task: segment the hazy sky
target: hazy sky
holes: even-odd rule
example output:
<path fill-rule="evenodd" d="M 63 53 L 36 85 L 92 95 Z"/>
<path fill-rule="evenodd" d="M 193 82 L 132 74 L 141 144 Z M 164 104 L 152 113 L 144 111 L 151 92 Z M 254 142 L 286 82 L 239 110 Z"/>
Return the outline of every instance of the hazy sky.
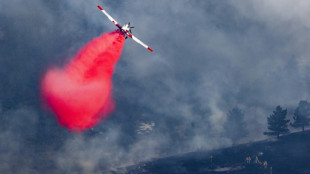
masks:
<path fill-rule="evenodd" d="M 0 6 L 0 101 L 2 106 L 0 118 L 0 170 L 4 173 L 32 173 L 39 171 L 78 173 L 87 173 L 126 165 L 133 162 L 176 153 L 194 151 L 198 149 L 212 149 L 231 145 L 231 141 L 223 134 L 223 127 L 228 111 L 237 106 L 243 110 L 250 135 L 245 141 L 251 141 L 263 138 L 262 132 L 266 130 L 266 118 L 278 104 L 287 109 L 290 115 L 300 100 L 309 100 L 310 80 L 310 48 L 310 23 L 309 18 L 310 4 L 307 0 L 293 1 L 274 0 L 232 1 L 151 0 L 135 1 L 115 0 L 111 1 L 53 0 L 40 1 L 2 0 Z M 58 125 L 53 115 L 42 107 L 39 92 L 40 80 L 49 66 L 63 66 L 76 54 L 77 50 L 94 37 L 116 29 L 97 8 L 98 3 L 104 8 L 121 24 L 129 22 L 134 26 L 133 34 L 153 48 L 155 52 L 151 53 L 127 38 L 121 58 L 116 67 L 113 79 L 116 110 L 108 119 L 102 122 L 93 129 L 80 135 L 73 134 Z M 143 134 L 137 134 L 141 123 L 154 123 L 153 131 Z"/>

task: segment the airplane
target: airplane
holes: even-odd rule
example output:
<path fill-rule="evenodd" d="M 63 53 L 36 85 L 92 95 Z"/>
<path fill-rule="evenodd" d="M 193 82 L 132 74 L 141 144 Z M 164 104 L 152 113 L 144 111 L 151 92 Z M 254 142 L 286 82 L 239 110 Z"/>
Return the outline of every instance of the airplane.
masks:
<path fill-rule="evenodd" d="M 138 134 L 148 133 L 153 130 L 153 128 L 155 125 L 155 123 L 153 122 L 149 123 L 140 123 L 139 129 L 137 131 Z"/>
<path fill-rule="evenodd" d="M 119 30 L 125 37 L 126 40 L 128 36 L 129 37 L 131 38 L 138 43 L 150 51 L 153 52 L 153 49 L 152 49 L 147 45 L 140 40 L 134 36 L 132 35 L 131 28 L 135 28 L 134 27 L 130 27 L 130 21 L 129 23 L 124 25 L 125 26 L 122 26 L 106 12 L 102 7 L 98 5 L 97 7 L 100 9 L 102 13 L 106 15 L 111 22 L 114 23 L 115 26 L 118 27 Z"/>

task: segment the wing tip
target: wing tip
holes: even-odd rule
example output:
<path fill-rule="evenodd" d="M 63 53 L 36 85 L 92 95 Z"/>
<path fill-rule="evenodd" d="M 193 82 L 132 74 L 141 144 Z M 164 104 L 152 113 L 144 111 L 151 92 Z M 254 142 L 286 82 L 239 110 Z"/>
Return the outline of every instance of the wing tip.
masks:
<path fill-rule="evenodd" d="M 98 5 L 97 7 L 101 10 L 103 10 L 103 8 L 102 7 Z"/>
<path fill-rule="evenodd" d="M 151 51 L 152 52 L 153 52 L 153 48 L 152 50 L 149 46 L 147 49 Z"/>

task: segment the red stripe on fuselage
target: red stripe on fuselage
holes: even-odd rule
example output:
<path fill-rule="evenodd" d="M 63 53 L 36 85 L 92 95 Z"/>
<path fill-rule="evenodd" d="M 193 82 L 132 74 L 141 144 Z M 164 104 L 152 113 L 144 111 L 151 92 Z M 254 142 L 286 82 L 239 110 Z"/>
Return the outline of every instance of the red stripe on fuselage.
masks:
<path fill-rule="evenodd" d="M 132 38 L 132 34 L 128 33 L 126 34 L 131 38 Z"/>

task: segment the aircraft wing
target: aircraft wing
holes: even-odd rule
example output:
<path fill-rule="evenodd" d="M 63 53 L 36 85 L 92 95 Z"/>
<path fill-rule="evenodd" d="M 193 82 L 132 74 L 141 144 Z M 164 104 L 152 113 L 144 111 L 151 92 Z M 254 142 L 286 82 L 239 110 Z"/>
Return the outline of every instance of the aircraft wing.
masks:
<path fill-rule="evenodd" d="M 152 49 L 147 45 L 137 38 L 130 33 L 128 32 L 127 31 L 126 35 L 131 38 L 138 43 L 150 51 L 153 52 L 153 49 Z"/>
<path fill-rule="evenodd" d="M 122 28 L 122 26 L 113 18 L 100 6 L 99 5 L 97 6 L 102 12 L 103 13 L 108 17 L 111 22 L 115 24 L 118 28 Z"/>

